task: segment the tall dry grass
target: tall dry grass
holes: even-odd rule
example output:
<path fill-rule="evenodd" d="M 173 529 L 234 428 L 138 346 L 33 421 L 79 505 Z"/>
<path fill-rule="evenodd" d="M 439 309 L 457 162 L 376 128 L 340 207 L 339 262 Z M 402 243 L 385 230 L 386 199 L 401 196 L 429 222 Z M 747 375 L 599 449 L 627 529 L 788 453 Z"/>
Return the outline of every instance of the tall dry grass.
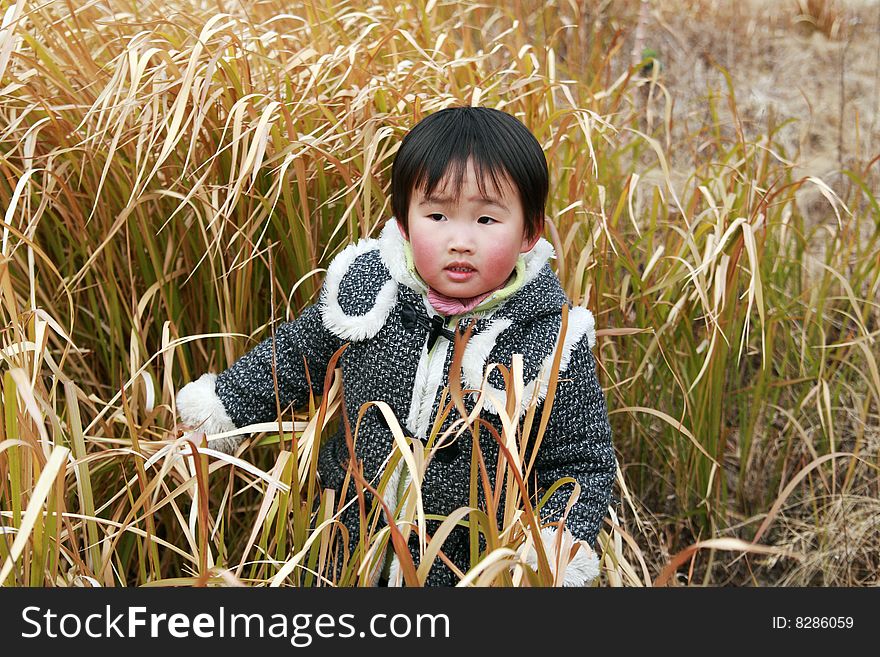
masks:
<path fill-rule="evenodd" d="M 557 249 L 557 271 L 572 301 L 592 308 L 600 328 L 597 354 L 621 464 L 616 502 L 600 541 L 604 584 L 876 584 L 879 381 L 876 344 L 880 277 L 876 157 L 844 173 L 853 184 L 842 194 L 818 178 L 797 178 L 794 159 L 775 139 L 784 121 L 770 118 L 757 139 L 741 130 L 733 87 L 706 90 L 707 118 L 700 131 L 672 144 L 672 102 L 660 67 L 630 60 L 636 7 L 532 2 L 463 4 L 428 2 L 250 3 L 15 2 L 4 14 L 0 36 L 0 192 L 4 214 L 0 279 L 4 371 L 0 455 L 0 581 L 9 585 L 127 585 L 222 584 L 363 585 L 383 546 L 403 539 L 373 525 L 380 508 L 363 508 L 363 541 L 334 581 L 330 556 L 340 535 L 337 499 L 316 484 L 315 446 L 336 426 L 339 399 L 329 372 L 324 394 L 300 412 L 263 427 L 263 439 L 236 458 L 186 446 L 175 431 L 175 388 L 209 369 L 220 370 L 315 298 L 325 264 L 349 241 L 373 234 L 389 215 L 388 174 L 399 139 L 423 114 L 454 104 L 486 104 L 518 115 L 544 144 L 552 178 L 548 235 Z M 537 569 L 510 570 L 523 543 L 536 538 L 540 502 L 513 484 L 528 471 L 516 457 L 526 431 L 512 423 L 502 440 L 511 488 L 501 527 L 490 509 L 462 508 L 444 526 L 467 519 L 488 545 L 465 584 L 549 584 L 555 575 L 544 554 Z M 794 195 L 814 186 L 826 202 L 826 223 L 806 223 Z M 415 487 L 402 510 L 424 540 L 424 516 Z M 399 450 L 417 481 L 425 465 L 425 450 Z M 672 148 L 692 151 L 691 168 L 670 165 Z M 408 583 L 419 584 L 428 573 L 403 559 Z"/>

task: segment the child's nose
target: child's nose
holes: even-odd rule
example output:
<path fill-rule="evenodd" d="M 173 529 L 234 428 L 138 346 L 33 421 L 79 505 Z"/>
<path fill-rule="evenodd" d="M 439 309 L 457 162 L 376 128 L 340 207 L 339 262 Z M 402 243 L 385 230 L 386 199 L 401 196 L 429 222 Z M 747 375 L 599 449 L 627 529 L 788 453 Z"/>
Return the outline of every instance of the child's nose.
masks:
<path fill-rule="evenodd" d="M 470 229 L 460 226 L 452 230 L 449 242 L 450 251 L 461 253 L 472 253 L 474 249 L 474 241 Z"/>
<path fill-rule="evenodd" d="M 458 253 L 473 253 L 473 245 L 471 241 L 462 238 L 462 236 L 457 236 L 450 241 L 450 251 Z"/>

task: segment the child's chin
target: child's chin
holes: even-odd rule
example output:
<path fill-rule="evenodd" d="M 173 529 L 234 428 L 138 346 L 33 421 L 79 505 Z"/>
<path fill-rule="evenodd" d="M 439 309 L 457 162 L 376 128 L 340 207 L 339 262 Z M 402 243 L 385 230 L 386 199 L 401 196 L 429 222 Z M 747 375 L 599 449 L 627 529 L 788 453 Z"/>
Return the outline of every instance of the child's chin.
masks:
<path fill-rule="evenodd" d="M 483 293 L 471 285 L 450 285 L 437 286 L 433 286 L 435 290 L 439 292 L 445 296 L 460 299 L 468 299 L 482 294 Z"/>

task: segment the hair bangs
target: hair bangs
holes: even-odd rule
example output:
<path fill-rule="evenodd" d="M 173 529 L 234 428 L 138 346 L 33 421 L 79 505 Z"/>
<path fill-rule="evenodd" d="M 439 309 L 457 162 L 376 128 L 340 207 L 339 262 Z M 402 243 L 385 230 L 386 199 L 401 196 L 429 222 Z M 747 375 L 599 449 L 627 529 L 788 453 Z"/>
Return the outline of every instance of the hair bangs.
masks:
<path fill-rule="evenodd" d="M 421 191 L 428 197 L 438 190 L 442 191 L 444 196 L 448 196 L 458 201 L 467 171 L 468 161 L 472 163 L 479 192 L 484 197 L 492 196 L 491 192 L 501 194 L 505 185 L 512 187 L 512 183 L 505 181 L 511 177 L 499 159 L 495 158 L 477 143 L 468 143 L 462 140 L 455 142 L 456 146 L 451 149 L 448 158 L 432 158 L 415 172 L 412 189 Z"/>

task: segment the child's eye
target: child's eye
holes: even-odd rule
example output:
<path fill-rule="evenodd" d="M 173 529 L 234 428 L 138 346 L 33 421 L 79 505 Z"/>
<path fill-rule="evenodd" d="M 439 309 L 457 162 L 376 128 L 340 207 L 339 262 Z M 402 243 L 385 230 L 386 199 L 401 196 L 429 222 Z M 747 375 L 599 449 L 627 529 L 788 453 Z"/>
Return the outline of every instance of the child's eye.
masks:
<path fill-rule="evenodd" d="M 443 214 L 439 213 L 432 213 L 428 215 L 428 216 L 436 221 L 442 221 L 445 217 Z"/>
<path fill-rule="evenodd" d="M 495 219 L 487 216 L 483 216 L 478 219 L 478 223 L 480 223 L 486 225 L 490 225 L 491 223 L 495 223 L 496 221 Z"/>

